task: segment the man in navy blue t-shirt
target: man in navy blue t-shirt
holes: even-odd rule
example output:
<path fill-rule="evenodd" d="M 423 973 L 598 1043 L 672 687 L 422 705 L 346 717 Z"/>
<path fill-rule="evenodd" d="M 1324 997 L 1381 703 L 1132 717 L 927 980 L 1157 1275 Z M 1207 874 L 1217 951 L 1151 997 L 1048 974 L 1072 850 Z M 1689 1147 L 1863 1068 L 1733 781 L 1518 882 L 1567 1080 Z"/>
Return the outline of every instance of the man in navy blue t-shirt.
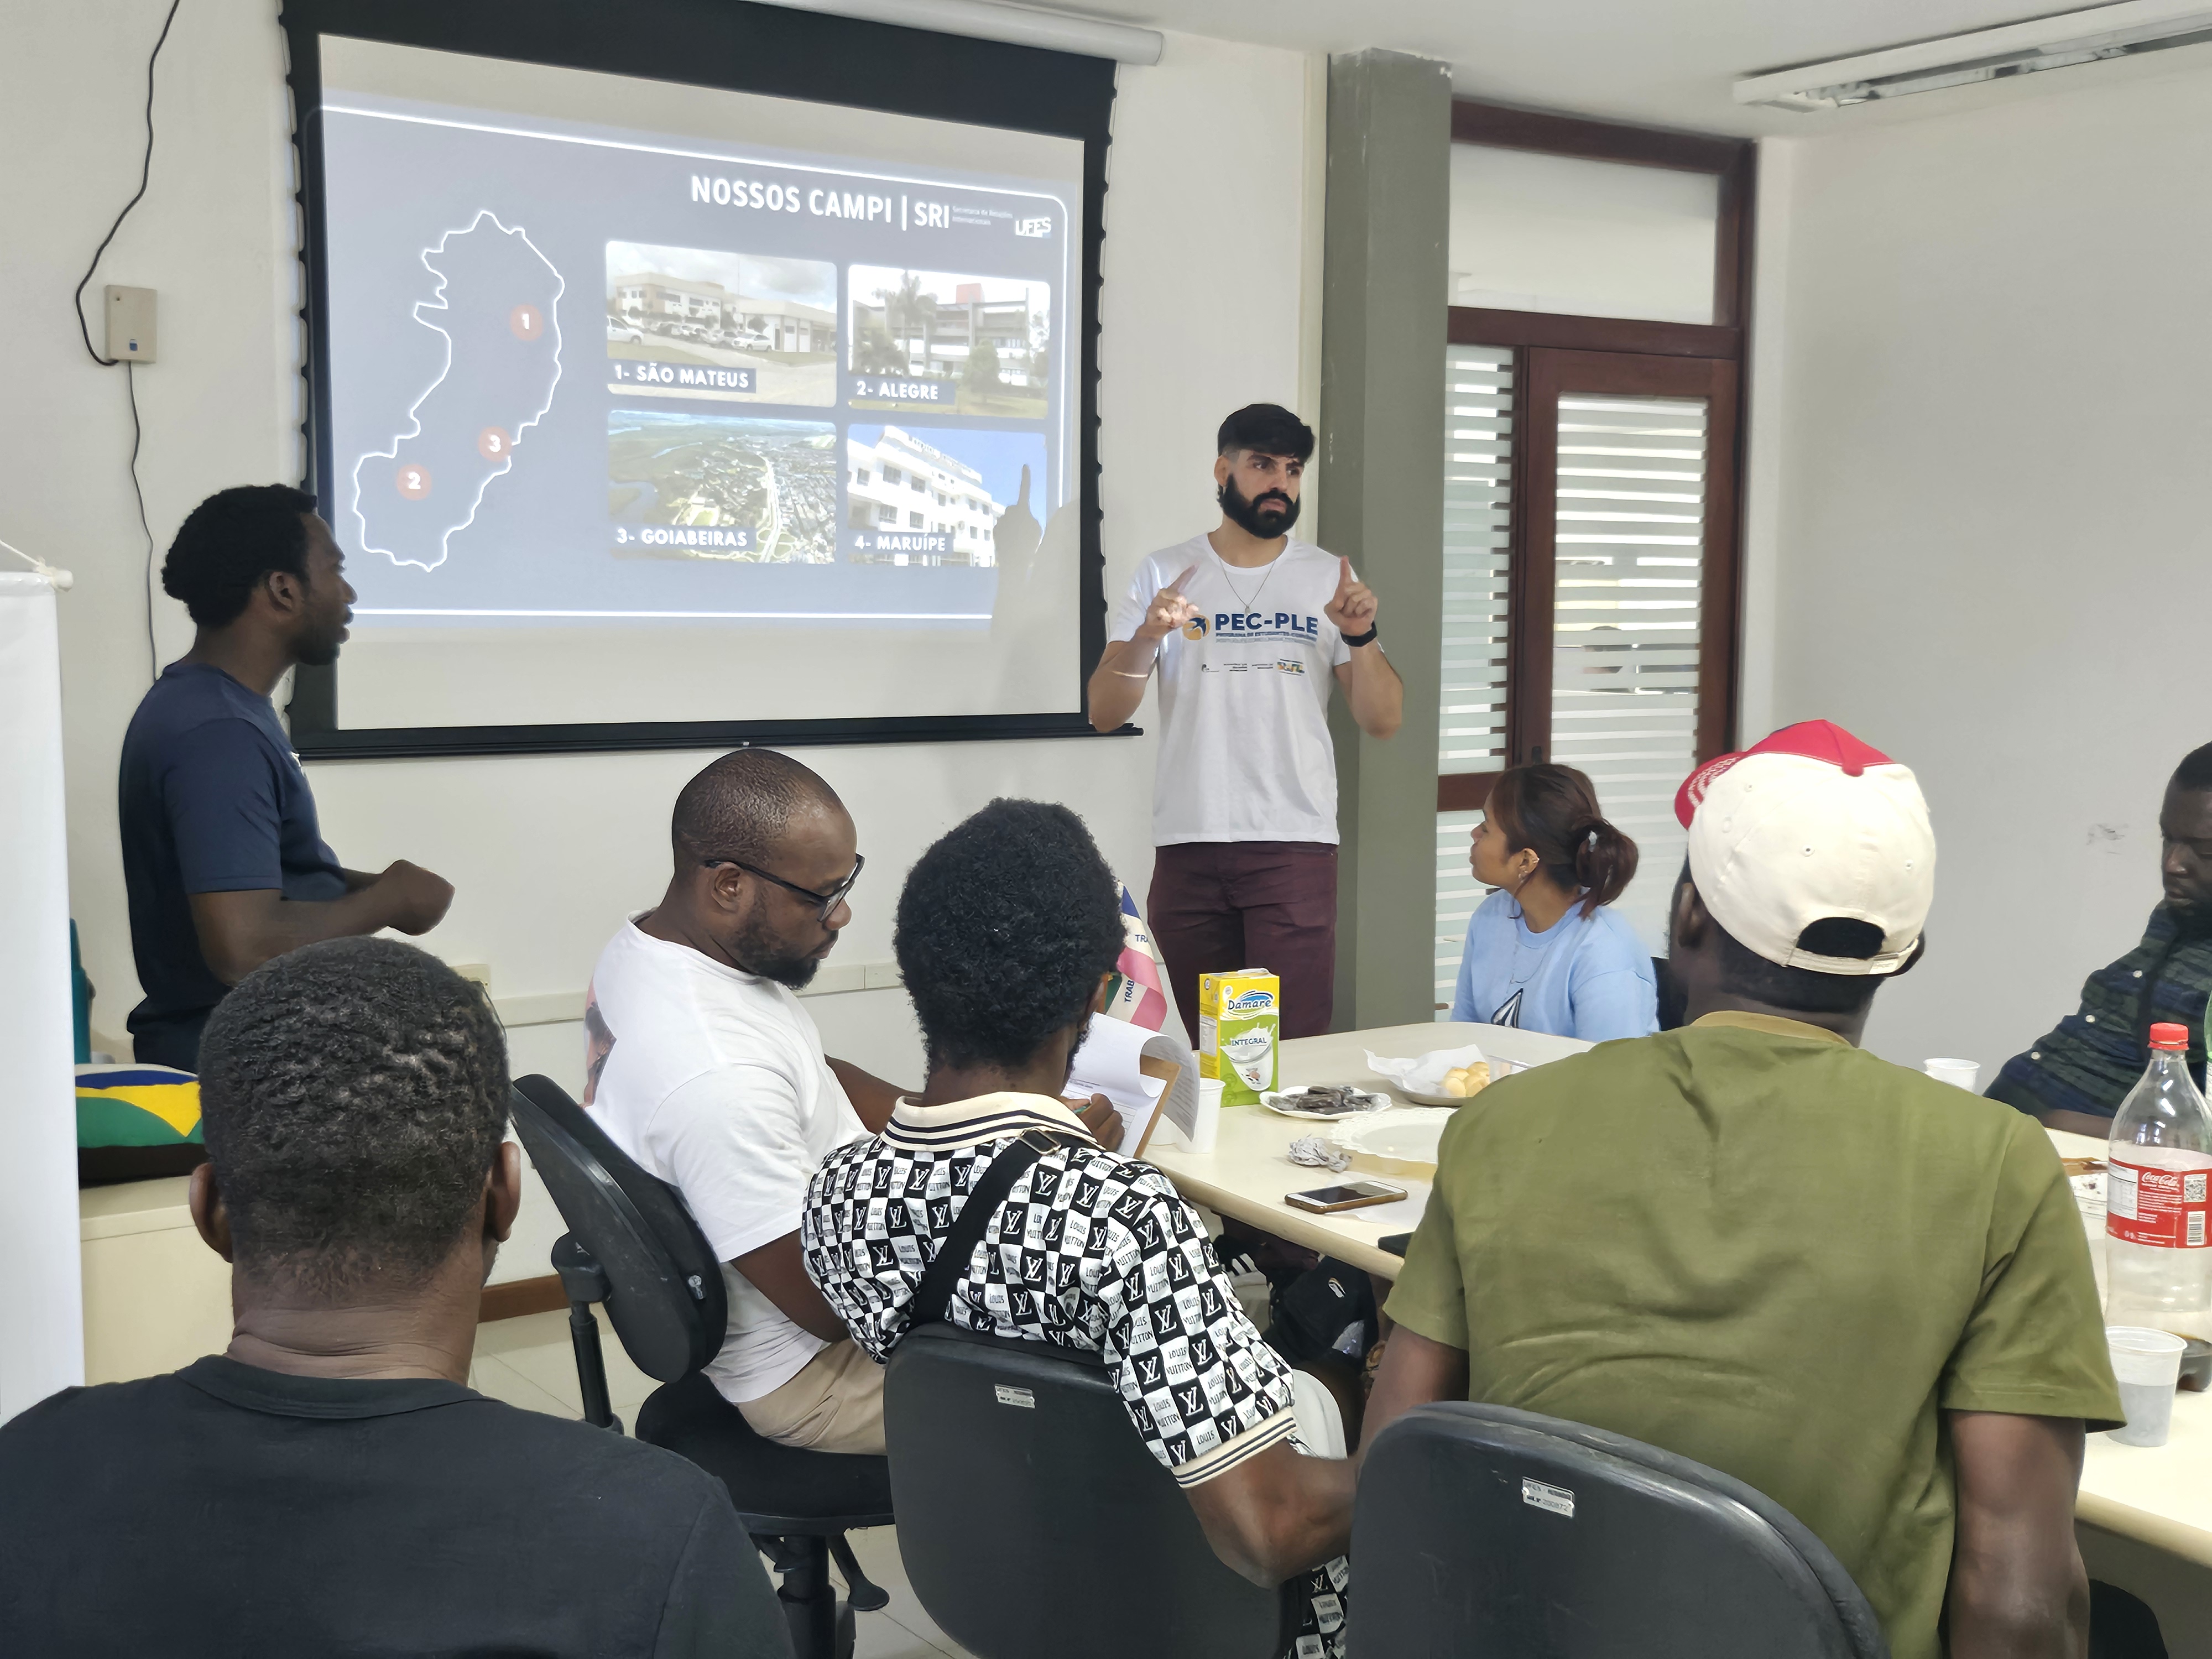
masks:
<path fill-rule="evenodd" d="M 419 935 L 442 919 L 453 891 L 444 879 L 403 860 L 375 876 L 343 868 L 319 834 L 313 795 L 270 699 L 276 683 L 295 664 L 330 665 L 345 640 L 354 592 L 343 578 L 343 556 L 310 495 L 279 484 L 227 489 L 201 503 L 181 526 L 161 572 L 164 590 L 184 604 L 198 628 L 191 651 L 165 671 L 141 702 L 125 737 L 118 788 L 122 845 L 135 962 L 145 997 L 128 1018 L 137 1060 L 196 1071 L 201 1027 L 230 987 L 263 963 L 308 942 L 392 928 Z"/>

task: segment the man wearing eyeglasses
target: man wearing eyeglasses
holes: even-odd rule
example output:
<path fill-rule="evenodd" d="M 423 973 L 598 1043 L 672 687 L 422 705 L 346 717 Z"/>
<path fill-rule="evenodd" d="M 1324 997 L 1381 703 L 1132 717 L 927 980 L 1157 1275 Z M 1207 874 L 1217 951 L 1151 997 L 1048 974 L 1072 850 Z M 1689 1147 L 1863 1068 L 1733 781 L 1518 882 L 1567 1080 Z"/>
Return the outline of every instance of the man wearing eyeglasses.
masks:
<path fill-rule="evenodd" d="M 800 763 L 770 750 L 741 750 L 711 763 L 680 792 L 672 819 L 674 873 L 659 905 L 625 921 L 596 963 L 586 1008 L 587 1074 L 584 1102 L 622 1149 L 650 1173 L 676 1187 L 725 1267 L 729 1334 L 705 1374 L 759 1434 L 784 1444 L 836 1453 L 882 1453 L 882 1370 L 858 1346 L 805 1271 L 798 1234 L 807 1182 L 832 1150 L 884 1129 L 902 1091 L 848 1062 L 826 1057 L 816 1025 L 794 993 L 809 983 L 853 915 L 847 898 L 864 868 L 853 820 L 828 782 Z M 1097 1097 L 1084 1121 L 1098 1132 L 1112 1108 Z"/>
<path fill-rule="evenodd" d="M 817 1029 L 794 993 L 810 981 L 852 915 L 846 897 L 863 869 L 854 822 L 825 781 L 794 760 L 767 750 L 745 750 L 723 757 L 696 775 L 678 795 L 672 824 L 674 871 L 660 903 L 624 923 L 598 958 L 587 1004 L 588 1075 L 584 1101 L 620 1146 L 649 1172 L 676 1187 L 725 1267 L 729 1334 L 706 1375 L 759 1433 L 785 1443 L 836 1452 L 882 1452 L 881 1371 L 854 1343 L 805 1273 L 797 1236 L 805 1183 L 830 1151 L 883 1127 L 899 1091 L 858 1068 L 825 1057 Z"/>

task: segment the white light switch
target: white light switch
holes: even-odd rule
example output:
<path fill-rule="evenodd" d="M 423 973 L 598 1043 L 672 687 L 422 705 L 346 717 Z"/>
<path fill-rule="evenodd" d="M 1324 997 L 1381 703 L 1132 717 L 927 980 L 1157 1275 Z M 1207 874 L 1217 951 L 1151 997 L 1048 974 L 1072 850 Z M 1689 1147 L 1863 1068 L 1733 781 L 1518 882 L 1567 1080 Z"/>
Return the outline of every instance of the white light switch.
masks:
<path fill-rule="evenodd" d="M 111 285 L 106 286 L 106 356 L 114 360 L 150 363 L 155 360 L 156 334 L 156 291 L 151 289 Z"/>

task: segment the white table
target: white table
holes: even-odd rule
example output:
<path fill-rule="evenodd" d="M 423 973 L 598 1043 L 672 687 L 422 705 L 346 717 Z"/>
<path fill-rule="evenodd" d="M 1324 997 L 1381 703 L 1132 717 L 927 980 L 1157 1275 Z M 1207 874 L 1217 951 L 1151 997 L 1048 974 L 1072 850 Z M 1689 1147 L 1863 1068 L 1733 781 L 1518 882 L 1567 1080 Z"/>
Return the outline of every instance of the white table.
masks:
<path fill-rule="evenodd" d="M 1285 1154 L 1290 1143 L 1305 1134 L 1328 1135 L 1328 1123 L 1289 1119 L 1253 1104 L 1224 1109 L 1216 1148 L 1204 1156 L 1156 1141 L 1145 1154 L 1192 1200 L 1294 1243 L 1328 1254 L 1381 1278 L 1394 1279 L 1402 1262 L 1376 1243 L 1382 1237 L 1413 1231 L 1427 1200 L 1430 1182 L 1393 1173 L 1389 1178 L 1409 1191 L 1406 1200 L 1327 1217 L 1293 1208 L 1281 1200 L 1286 1193 L 1327 1186 L 1351 1177 L 1292 1163 Z M 1280 1047 L 1279 1078 L 1284 1089 L 1315 1084 L 1351 1084 L 1412 1102 L 1367 1067 L 1365 1052 L 1396 1058 L 1475 1042 L 1488 1054 L 1533 1065 L 1582 1051 L 1592 1045 L 1572 1039 L 1482 1024 L 1429 1023 L 1286 1041 Z"/>
<path fill-rule="evenodd" d="M 1394 1279 L 1402 1261 L 1378 1246 L 1381 1237 L 1413 1231 L 1428 1197 L 1428 1182 L 1392 1175 L 1410 1194 L 1401 1203 L 1322 1217 L 1284 1205 L 1283 1194 L 1346 1178 L 1290 1162 L 1285 1150 L 1301 1134 L 1328 1132 L 1328 1125 L 1284 1118 L 1255 1105 L 1225 1109 L 1215 1151 L 1201 1157 L 1178 1146 L 1155 1145 L 1146 1154 L 1192 1200 L 1299 1244 L 1334 1256 L 1384 1279 Z M 2077 1504 L 2078 1518 L 2192 1563 L 2212 1568 L 2212 1393 L 2177 1395 L 2171 1441 L 2164 1449 L 2141 1449 L 2118 1444 L 2102 1434 L 2090 1436 Z M 1582 1051 L 1590 1045 L 1573 1040 L 1485 1025 L 1423 1024 L 1291 1041 L 1282 1044 L 1280 1073 L 1285 1088 L 1319 1083 L 1354 1085 L 1397 1095 L 1364 1064 L 1366 1051 L 1393 1057 L 1476 1042 L 1486 1054 L 1534 1065 Z M 2051 1131 L 2051 1139 L 2063 1156 L 2102 1156 L 2104 1142 Z"/>
<path fill-rule="evenodd" d="M 2165 1447 L 2150 1449 L 2126 1446 L 2103 1434 L 2090 1435 L 2075 1510 L 2079 1518 L 2208 1567 L 2212 1567 L 2212 1393 L 2182 1392 L 2176 1395 L 2171 1438 Z M 2088 1137 L 2050 1130 L 2052 1143 L 2064 1157 L 2104 1157 L 2107 1143 Z M 2102 1240 L 2093 1234 L 2092 1250 L 2101 1254 Z"/>

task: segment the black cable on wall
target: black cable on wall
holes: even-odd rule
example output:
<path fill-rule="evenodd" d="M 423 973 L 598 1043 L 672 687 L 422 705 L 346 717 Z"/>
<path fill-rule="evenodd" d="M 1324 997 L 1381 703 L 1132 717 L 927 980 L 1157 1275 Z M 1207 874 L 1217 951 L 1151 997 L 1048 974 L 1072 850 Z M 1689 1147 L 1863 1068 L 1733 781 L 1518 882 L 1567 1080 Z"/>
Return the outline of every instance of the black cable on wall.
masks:
<path fill-rule="evenodd" d="M 147 193 L 155 135 L 153 115 L 155 66 L 182 1 L 173 0 L 148 61 L 145 110 L 146 138 L 139 187 L 121 210 L 99 245 L 73 296 L 73 306 L 85 348 L 95 364 L 112 368 L 121 360 L 103 356 L 90 340 L 88 323 L 82 311 L 82 295 L 126 217 Z M 143 581 L 150 678 L 159 674 L 158 652 L 154 634 L 153 570 L 155 550 L 146 511 L 137 465 L 143 434 L 135 395 L 133 364 L 123 361 L 133 429 L 130 470 L 147 549 Z"/>

